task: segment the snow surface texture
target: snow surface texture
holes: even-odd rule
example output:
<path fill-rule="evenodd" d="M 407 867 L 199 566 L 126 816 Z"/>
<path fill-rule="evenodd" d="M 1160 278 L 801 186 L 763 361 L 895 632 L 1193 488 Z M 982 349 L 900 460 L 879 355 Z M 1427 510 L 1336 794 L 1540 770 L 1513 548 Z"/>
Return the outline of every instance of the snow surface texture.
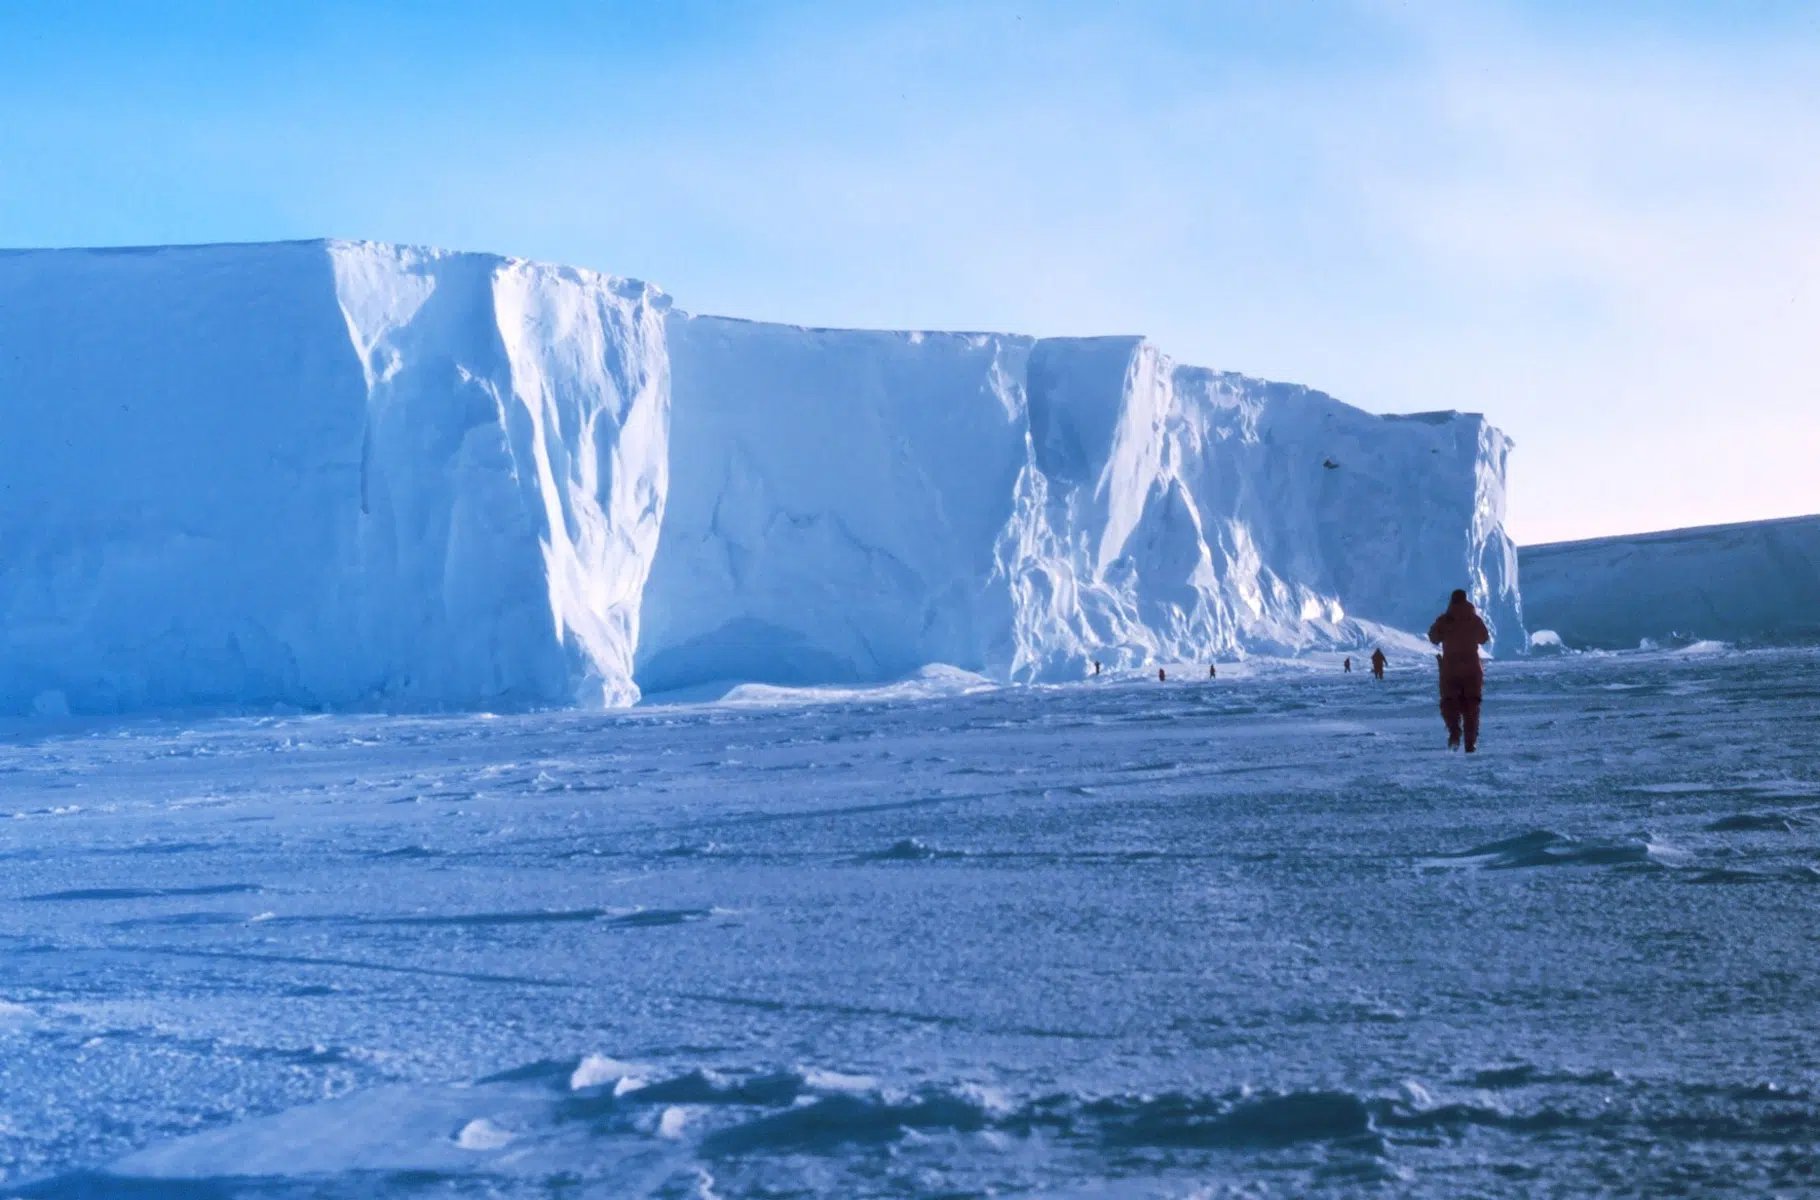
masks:
<path fill-rule="evenodd" d="M 498 1197 L 922 1197 L 1807 1195 L 1820 1169 L 1820 956 L 1813 951 L 1820 864 L 1820 762 L 1794 730 L 1820 721 L 1819 651 L 1558 657 L 1492 665 L 1481 754 L 1445 752 L 1430 657 L 1392 654 L 1388 680 L 1253 659 L 1216 680 L 1138 676 L 902 702 L 856 693 L 809 708 L 659 706 L 607 713 L 0 723 L 0 1194 L 56 1200 Z"/>
<path fill-rule="evenodd" d="M 1306 389 L 1178 365 L 1143 340 L 814 330 L 682 315 L 646 285 L 516 260 L 360 242 L 0 254 L 0 495 L 0 712 L 107 712 L 209 704 L 416 708 L 631 703 L 640 693 L 728 679 L 784 684 L 879 681 L 939 662 L 1007 681 L 1079 677 L 1093 658 L 1111 665 L 1358 645 L 1426 625 L 1454 586 L 1470 588 L 1507 644 L 1523 645 L 1513 548 L 1502 530 L 1506 438 L 1477 415 L 1373 416 Z"/>
<path fill-rule="evenodd" d="M 1820 642 L 1820 515 L 1526 547 L 1520 552 L 1525 614 L 1532 628 L 1554 632 L 1566 648 L 1631 649 L 1646 643 L 1683 644 L 1699 639 L 1751 644 Z"/>

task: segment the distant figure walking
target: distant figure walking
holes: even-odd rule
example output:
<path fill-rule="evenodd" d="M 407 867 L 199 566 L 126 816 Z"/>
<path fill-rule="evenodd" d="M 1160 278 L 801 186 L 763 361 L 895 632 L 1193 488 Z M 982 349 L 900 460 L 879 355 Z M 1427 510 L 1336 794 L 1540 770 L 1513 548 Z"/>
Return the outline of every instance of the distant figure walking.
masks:
<path fill-rule="evenodd" d="M 1346 657 L 1343 662 L 1344 673 L 1351 673 L 1352 669 L 1352 666 L 1350 657 Z"/>
<path fill-rule="evenodd" d="M 1380 648 L 1374 648 L 1371 660 L 1372 673 L 1377 680 L 1383 680 L 1387 659 Z"/>
<path fill-rule="evenodd" d="M 1157 675 L 1160 683 L 1166 680 L 1166 673 L 1164 669 L 1159 667 Z"/>
<path fill-rule="evenodd" d="M 1213 679 L 1217 678 L 1217 664 L 1210 664 L 1209 669 L 1209 678 Z"/>
<path fill-rule="evenodd" d="M 1093 675 L 1097 677 L 1101 672 L 1101 662 L 1095 659 L 1092 664 L 1093 668 Z"/>
<path fill-rule="evenodd" d="M 1448 748 L 1460 747 L 1463 737 L 1465 753 L 1475 753 L 1479 733 L 1483 683 L 1483 671 L 1478 648 L 1490 641 L 1489 631 L 1462 588 L 1452 593 L 1448 608 L 1432 624 L 1428 634 L 1430 642 L 1440 647 L 1439 662 L 1440 709 L 1448 731 Z"/>

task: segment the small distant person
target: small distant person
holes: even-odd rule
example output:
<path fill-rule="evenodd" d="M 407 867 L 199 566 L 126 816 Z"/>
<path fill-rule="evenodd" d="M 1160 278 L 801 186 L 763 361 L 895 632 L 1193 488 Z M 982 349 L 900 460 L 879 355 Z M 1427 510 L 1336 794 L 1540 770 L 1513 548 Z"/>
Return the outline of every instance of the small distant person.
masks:
<path fill-rule="evenodd" d="M 1213 679 L 1217 678 L 1217 664 L 1209 664 L 1209 678 Z"/>
<path fill-rule="evenodd" d="M 1371 658 L 1372 673 L 1375 679 L 1383 681 L 1387 659 L 1380 647 L 1374 649 Z"/>
<path fill-rule="evenodd" d="M 1166 679 L 1166 673 L 1164 669 L 1159 667 L 1157 675 L 1159 682 L 1164 682 Z"/>
<path fill-rule="evenodd" d="M 1448 749 L 1458 748 L 1464 739 L 1465 753 L 1475 753 L 1479 732 L 1483 685 L 1483 671 L 1478 648 L 1490 641 L 1489 631 L 1462 588 L 1452 593 L 1448 607 L 1432 624 L 1428 634 L 1430 642 L 1440 647 L 1439 662 L 1440 709 L 1448 731 Z"/>
<path fill-rule="evenodd" d="M 1096 677 L 1101 674 L 1101 663 L 1097 660 L 1092 661 L 1093 675 Z"/>
<path fill-rule="evenodd" d="M 1352 666 L 1350 657 L 1349 656 L 1344 659 L 1343 664 L 1344 673 L 1352 673 Z"/>

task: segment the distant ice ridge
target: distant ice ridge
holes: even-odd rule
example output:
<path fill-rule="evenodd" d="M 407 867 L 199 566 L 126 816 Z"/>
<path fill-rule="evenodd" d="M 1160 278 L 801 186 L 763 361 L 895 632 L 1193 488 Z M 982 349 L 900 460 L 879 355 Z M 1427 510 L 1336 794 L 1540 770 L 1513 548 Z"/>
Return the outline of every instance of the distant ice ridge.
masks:
<path fill-rule="evenodd" d="M 1079 677 L 1093 658 L 1112 666 L 1355 644 L 1384 628 L 1423 629 L 1453 586 L 1469 586 L 1508 646 L 1523 645 L 1514 551 L 1502 528 L 1506 438 L 1475 414 L 1375 417 L 1307 389 L 1178 365 L 1145 340 L 815 330 L 682 314 L 646 284 L 502 257 L 334 241 L 118 251 L 26 251 L 0 254 L 0 417 L 0 712 L 103 712 L 214 704 L 417 708 L 630 703 L 645 691 L 730 679 L 783 684 L 885 681 L 938 661 L 1007 681 Z"/>
<path fill-rule="evenodd" d="M 1586 649 L 1634 649 L 1642 645 L 1683 645 L 1700 638 L 1748 644 L 1820 643 L 1820 515 L 1523 547 L 1521 557 L 1526 604 L 1535 624 L 1554 630 L 1566 647 Z"/>

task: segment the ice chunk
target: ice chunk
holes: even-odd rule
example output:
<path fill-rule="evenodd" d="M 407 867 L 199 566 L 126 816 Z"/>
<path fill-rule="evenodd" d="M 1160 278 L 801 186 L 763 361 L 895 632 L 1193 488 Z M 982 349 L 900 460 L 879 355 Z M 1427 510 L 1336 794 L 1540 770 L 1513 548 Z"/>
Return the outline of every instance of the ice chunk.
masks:
<path fill-rule="evenodd" d="M 474 1151 L 489 1151 L 503 1148 L 514 1140 L 514 1134 L 485 1118 L 477 1118 L 466 1123 L 456 1134 L 455 1143 L 462 1149 Z"/>

